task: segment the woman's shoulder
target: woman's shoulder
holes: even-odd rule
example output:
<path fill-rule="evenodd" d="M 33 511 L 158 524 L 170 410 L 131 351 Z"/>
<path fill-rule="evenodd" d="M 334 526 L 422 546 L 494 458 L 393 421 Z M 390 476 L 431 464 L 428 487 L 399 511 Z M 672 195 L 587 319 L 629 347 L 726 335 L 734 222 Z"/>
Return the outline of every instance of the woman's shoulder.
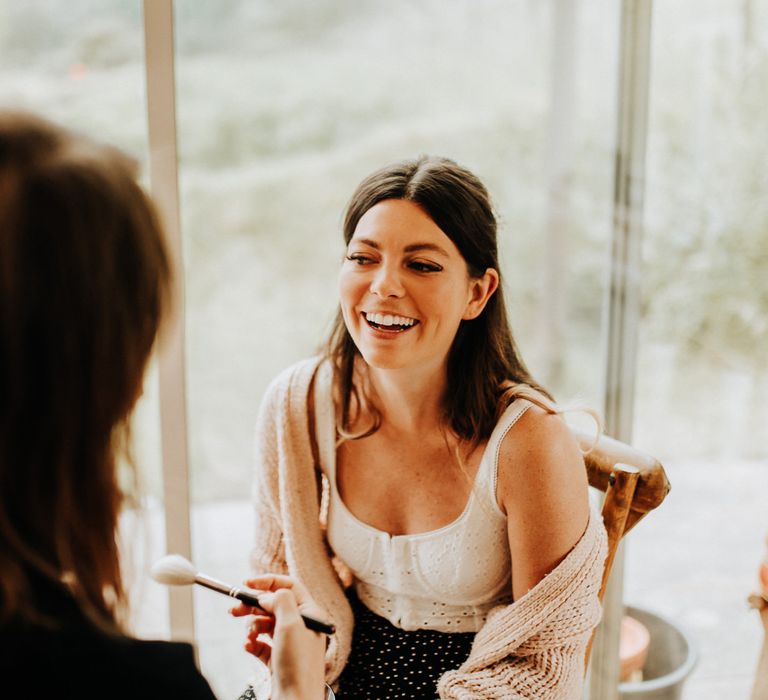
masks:
<path fill-rule="evenodd" d="M 514 432 L 508 431 L 502 443 L 502 451 L 510 453 L 520 452 L 541 457 L 551 453 L 574 448 L 578 451 L 578 446 L 575 436 L 561 415 L 545 408 L 525 397 L 521 397 L 512 402 L 507 411 L 519 414 L 514 423 Z"/>
<path fill-rule="evenodd" d="M 574 434 L 561 416 L 525 399 L 519 399 L 514 403 L 523 402 L 525 408 L 504 436 L 499 447 L 498 482 L 500 500 L 516 500 L 521 499 L 535 507 L 549 503 L 559 503 L 564 506 L 576 494 L 586 494 L 587 478 L 582 452 Z"/>
<path fill-rule="evenodd" d="M 65 697 L 96 697 L 100 695 L 117 698 L 152 698 L 183 697 L 196 700 L 212 700 L 214 696 L 207 682 L 197 670 L 191 645 L 182 643 L 140 640 L 118 635 L 104 634 L 83 622 L 54 628 L 22 626 L 13 630 L 13 642 L 0 660 L 0 668 L 7 683 L 17 677 L 24 687 L 31 690 L 30 681 L 45 668 L 46 686 L 53 688 Z M 0 640 L 4 639 L 4 630 L 0 630 Z"/>
<path fill-rule="evenodd" d="M 316 372 L 318 377 L 330 374 L 330 362 L 323 356 L 318 355 L 306 358 L 293 363 L 279 372 L 269 383 L 264 393 L 263 403 L 270 404 L 277 402 L 289 394 L 292 390 L 306 392 L 312 379 Z"/>
<path fill-rule="evenodd" d="M 214 700 L 214 695 L 208 683 L 196 667 L 192 645 L 186 643 L 146 640 L 128 639 L 123 655 L 126 670 L 134 674 L 146 688 L 144 697 L 150 697 L 153 693 L 157 697 L 183 697 L 187 699 Z M 161 687 L 166 692 L 160 692 Z"/>
<path fill-rule="evenodd" d="M 296 361 L 278 372 L 271 381 L 268 388 L 275 387 L 287 387 L 292 383 L 303 378 L 308 382 L 317 367 L 328 362 L 323 356 L 315 355 Z"/>
<path fill-rule="evenodd" d="M 581 450 L 569 427 L 561 417 L 531 403 L 500 444 L 497 484 L 497 499 L 507 518 L 510 550 L 513 561 L 513 587 L 516 597 L 530 589 L 558 564 L 582 536 L 589 519 L 589 501 L 587 475 Z"/>

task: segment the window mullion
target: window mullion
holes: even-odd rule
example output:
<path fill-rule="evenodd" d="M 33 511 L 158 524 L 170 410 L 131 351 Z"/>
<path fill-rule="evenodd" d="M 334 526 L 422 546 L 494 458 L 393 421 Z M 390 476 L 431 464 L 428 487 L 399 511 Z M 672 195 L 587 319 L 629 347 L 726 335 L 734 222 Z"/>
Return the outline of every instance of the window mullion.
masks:
<path fill-rule="evenodd" d="M 641 251 L 650 68 L 652 0 L 623 0 L 621 11 L 616 149 L 612 243 L 606 310 L 607 351 L 604 396 L 604 414 L 607 432 L 622 441 L 631 442 L 632 432 L 640 300 Z M 617 554 L 604 602 L 603 621 L 598 629 L 591 657 L 590 700 L 614 700 L 618 699 L 620 622 L 623 614 L 623 571 L 624 547 L 623 543 Z"/>
<path fill-rule="evenodd" d="M 191 537 L 186 404 L 184 272 L 179 207 L 175 96 L 173 0 L 143 0 L 146 83 L 151 191 L 164 223 L 173 262 L 175 277 L 173 309 L 164 329 L 159 350 L 159 383 L 166 545 L 167 551 L 180 554 L 191 559 Z M 171 636 L 176 640 L 194 641 L 194 607 L 191 587 L 169 588 L 169 607 Z"/>

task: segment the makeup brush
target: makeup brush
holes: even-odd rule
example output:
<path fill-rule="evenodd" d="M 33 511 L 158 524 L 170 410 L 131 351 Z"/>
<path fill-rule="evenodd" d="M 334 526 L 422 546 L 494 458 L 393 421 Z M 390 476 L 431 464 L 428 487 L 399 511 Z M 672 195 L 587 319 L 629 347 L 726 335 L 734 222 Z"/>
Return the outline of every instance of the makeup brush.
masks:
<path fill-rule="evenodd" d="M 252 589 L 232 587 L 197 571 L 192 563 L 178 554 L 171 554 L 162 558 L 155 563 L 151 570 L 151 577 L 157 581 L 166 585 L 190 585 L 195 583 L 237 599 L 251 606 L 260 607 L 258 592 Z M 308 629 L 326 634 L 332 634 L 336 631 L 334 625 L 307 615 L 301 615 L 305 625 Z"/>

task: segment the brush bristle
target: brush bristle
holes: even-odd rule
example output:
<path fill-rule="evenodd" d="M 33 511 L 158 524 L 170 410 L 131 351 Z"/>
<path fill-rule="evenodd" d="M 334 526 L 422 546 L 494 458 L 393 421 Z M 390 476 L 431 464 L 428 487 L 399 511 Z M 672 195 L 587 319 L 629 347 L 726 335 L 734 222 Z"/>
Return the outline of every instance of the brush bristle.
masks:
<path fill-rule="evenodd" d="M 195 583 L 196 570 L 192 563 L 180 555 L 176 554 L 172 554 L 164 557 L 157 561 L 153 566 L 151 570 L 151 575 L 154 580 L 167 585 L 189 585 Z"/>

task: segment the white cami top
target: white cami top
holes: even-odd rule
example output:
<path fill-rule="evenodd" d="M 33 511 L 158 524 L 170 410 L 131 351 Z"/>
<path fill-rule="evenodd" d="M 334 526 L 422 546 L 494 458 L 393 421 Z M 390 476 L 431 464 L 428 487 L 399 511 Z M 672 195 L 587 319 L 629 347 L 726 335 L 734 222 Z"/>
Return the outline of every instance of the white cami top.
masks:
<path fill-rule="evenodd" d="M 511 560 L 508 542 L 506 517 L 497 503 L 496 492 L 499 447 L 504 436 L 531 404 L 523 399 L 517 399 L 505 411 L 496 426 L 483 453 L 468 501 L 461 515 L 451 523 L 439 529 L 411 535 L 390 535 L 359 520 L 345 506 L 337 489 L 335 450 L 329 450 L 322 461 L 330 486 L 327 536 L 333 551 L 353 572 L 356 594 L 369 609 L 403 630 L 430 629 L 446 632 L 476 632 L 481 628 L 490 609 L 496 605 L 511 603 Z"/>

